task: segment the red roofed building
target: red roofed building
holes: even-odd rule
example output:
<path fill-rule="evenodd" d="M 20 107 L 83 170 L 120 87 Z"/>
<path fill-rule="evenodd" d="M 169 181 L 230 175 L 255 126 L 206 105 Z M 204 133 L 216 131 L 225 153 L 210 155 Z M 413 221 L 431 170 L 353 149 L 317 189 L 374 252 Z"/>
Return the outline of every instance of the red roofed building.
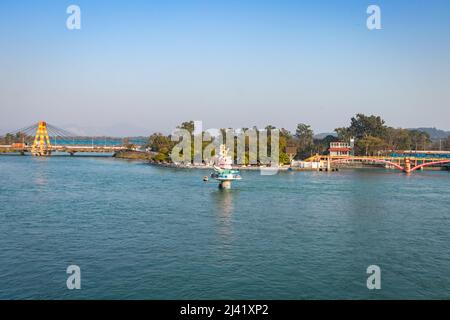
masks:
<path fill-rule="evenodd" d="M 332 142 L 330 143 L 329 152 L 331 156 L 350 156 L 352 148 L 349 143 L 338 141 L 340 142 Z"/>

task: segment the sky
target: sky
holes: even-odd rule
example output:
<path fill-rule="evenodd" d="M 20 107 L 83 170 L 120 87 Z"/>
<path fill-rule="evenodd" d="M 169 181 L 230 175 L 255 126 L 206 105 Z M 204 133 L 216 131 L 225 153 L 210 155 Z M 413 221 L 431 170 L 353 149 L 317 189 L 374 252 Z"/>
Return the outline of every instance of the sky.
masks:
<path fill-rule="evenodd" d="M 1 0 L 0 5 L 0 134 L 44 120 L 63 129 L 85 134 L 132 135 L 147 135 L 153 132 L 171 132 L 181 121 L 202 120 L 204 128 L 264 126 L 268 124 L 293 130 L 299 122 L 310 124 L 315 132 L 332 132 L 335 128 L 348 125 L 351 117 L 358 113 L 381 115 L 392 127 L 435 127 L 450 131 L 450 0 L 335 1 L 241 0 L 166 0 L 102 1 L 96 0 L 46 1 Z M 366 27 L 367 7 L 373 3 L 381 8 L 381 30 L 370 30 Z M 70 30 L 66 28 L 67 8 L 72 3 L 81 8 L 81 30 Z"/>

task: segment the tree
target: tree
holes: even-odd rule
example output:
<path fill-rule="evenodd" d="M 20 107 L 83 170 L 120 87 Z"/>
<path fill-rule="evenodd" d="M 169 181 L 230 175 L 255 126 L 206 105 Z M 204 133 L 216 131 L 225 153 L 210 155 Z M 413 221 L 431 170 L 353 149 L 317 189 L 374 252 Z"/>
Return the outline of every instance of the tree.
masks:
<path fill-rule="evenodd" d="M 285 165 L 290 164 L 290 159 L 288 155 L 284 152 L 280 151 L 279 156 L 279 162 L 280 164 L 284 164 Z"/>
<path fill-rule="evenodd" d="M 301 123 L 297 125 L 295 136 L 297 138 L 298 144 L 298 151 L 297 155 L 303 158 L 304 157 L 308 155 L 312 150 L 313 144 L 313 138 L 314 134 L 313 131 L 310 126 L 302 123 Z"/>
<path fill-rule="evenodd" d="M 195 128 L 194 127 L 194 121 L 191 120 L 191 121 L 184 122 L 180 125 L 176 127 L 179 129 L 183 129 L 187 130 L 190 134 L 193 134 Z"/>
<path fill-rule="evenodd" d="M 336 134 L 337 132 L 338 140 L 344 141 L 348 141 L 355 136 L 351 133 L 349 128 L 345 127 L 340 127 L 342 128 L 336 128 L 335 130 Z"/>
<path fill-rule="evenodd" d="M 310 126 L 302 123 L 301 123 L 297 125 L 295 136 L 299 139 L 300 144 L 304 146 L 312 144 L 313 140 L 313 135 L 314 135 L 313 131 Z"/>
<path fill-rule="evenodd" d="M 446 140 L 442 141 L 442 149 L 448 151 L 450 151 L 450 136 L 448 136 Z"/>
<path fill-rule="evenodd" d="M 389 126 L 386 130 L 385 137 L 386 145 L 389 150 L 407 150 L 411 148 L 411 135 L 409 130 L 398 128 L 398 129 L 390 127 Z"/>
<path fill-rule="evenodd" d="M 365 150 L 365 155 L 376 155 L 385 148 L 385 141 L 382 139 L 378 137 L 369 136 L 365 136 L 364 138 L 358 140 L 357 143 L 358 147 L 362 150 Z"/>
<path fill-rule="evenodd" d="M 356 116 L 351 118 L 351 122 L 349 127 L 336 128 L 335 130 L 340 140 L 344 141 L 348 141 L 352 138 L 355 138 L 356 142 L 355 151 L 356 154 L 367 154 L 370 150 L 377 149 L 381 144 L 386 147 L 385 139 L 389 132 L 384 120 L 380 117 L 375 115 L 367 116 L 363 114 L 356 114 Z M 363 141 L 358 143 L 358 141 L 364 139 Z M 391 145 L 395 142 L 391 141 Z"/>
<path fill-rule="evenodd" d="M 159 133 L 153 133 L 149 138 L 147 146 L 151 148 L 153 150 L 151 151 L 162 152 L 168 154 L 170 151 L 172 147 L 172 142 L 168 136 L 164 136 L 163 134 Z"/>
<path fill-rule="evenodd" d="M 412 146 L 410 147 L 414 149 L 414 150 L 418 150 L 423 149 L 421 150 L 426 150 L 428 145 L 432 142 L 431 141 L 429 134 L 425 132 L 417 130 L 410 130 L 411 142 Z"/>
<path fill-rule="evenodd" d="M 152 158 L 156 161 L 160 162 L 164 162 L 168 161 L 169 158 L 167 154 L 165 153 L 159 152 L 161 153 L 159 153 L 155 156 Z"/>
<path fill-rule="evenodd" d="M 328 152 L 330 145 L 331 142 L 336 142 L 340 140 L 336 137 L 332 135 L 328 135 L 322 139 L 320 139 L 314 140 L 314 153 L 321 154 L 328 154 Z"/>
<path fill-rule="evenodd" d="M 345 140 L 349 140 L 349 138 L 353 137 L 357 139 L 360 139 L 366 136 L 371 136 L 381 138 L 383 138 L 386 132 L 387 127 L 385 125 L 385 121 L 378 116 L 370 115 L 372 116 L 367 116 L 363 114 L 357 114 L 356 116 L 351 118 L 351 123 L 349 127 L 345 128 L 339 128 L 335 129 L 340 139 Z"/>
<path fill-rule="evenodd" d="M 4 138 L 5 144 L 9 144 L 7 145 L 14 143 L 16 140 L 15 136 L 13 134 L 9 133 L 7 133 Z"/>

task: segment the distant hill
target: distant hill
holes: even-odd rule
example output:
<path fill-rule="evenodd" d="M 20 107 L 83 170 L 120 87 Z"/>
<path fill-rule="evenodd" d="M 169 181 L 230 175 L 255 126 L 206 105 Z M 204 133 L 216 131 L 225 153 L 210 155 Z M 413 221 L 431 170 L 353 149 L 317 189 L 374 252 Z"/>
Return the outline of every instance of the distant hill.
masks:
<path fill-rule="evenodd" d="M 419 131 L 428 133 L 431 139 L 433 140 L 446 139 L 449 135 L 450 137 L 450 131 L 446 131 L 435 128 L 417 128 L 408 130 L 417 130 Z"/>
<path fill-rule="evenodd" d="M 334 131 L 333 133 L 319 133 L 315 135 L 314 134 L 314 139 L 320 140 L 323 139 L 328 136 L 332 136 L 337 137 L 337 135 Z"/>
<path fill-rule="evenodd" d="M 428 133 L 429 134 L 431 139 L 434 140 L 445 139 L 450 136 L 450 131 L 446 131 L 435 128 L 431 128 L 422 127 L 418 128 L 408 128 L 408 130 L 416 130 Z M 319 133 L 315 135 L 314 134 L 314 139 L 320 140 L 325 138 L 325 137 L 330 135 L 336 137 L 338 135 L 334 132 L 331 133 Z"/>

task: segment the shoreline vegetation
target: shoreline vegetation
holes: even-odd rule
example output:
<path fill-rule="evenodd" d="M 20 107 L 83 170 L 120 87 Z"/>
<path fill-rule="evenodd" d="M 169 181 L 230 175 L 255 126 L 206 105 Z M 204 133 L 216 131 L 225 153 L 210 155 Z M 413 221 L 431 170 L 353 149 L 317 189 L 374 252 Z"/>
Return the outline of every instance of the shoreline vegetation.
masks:
<path fill-rule="evenodd" d="M 204 164 L 177 164 L 170 162 L 160 162 L 152 160 L 152 156 L 143 152 L 134 152 L 132 153 L 125 151 L 120 153 L 122 154 L 113 156 L 118 159 L 134 161 L 142 161 L 152 166 L 175 169 L 182 169 L 213 170 L 213 166 Z M 348 169 L 387 169 L 381 165 L 355 163 L 353 164 L 340 164 L 336 171 Z M 276 169 L 279 171 L 297 171 L 306 172 L 323 171 L 318 168 L 305 168 L 287 165 L 281 165 Z M 234 165 L 231 168 L 246 171 L 271 170 L 271 168 L 266 166 Z M 449 170 L 445 167 L 428 167 L 423 170 L 430 171 L 444 171 Z"/>
<path fill-rule="evenodd" d="M 129 150 L 125 151 L 120 151 L 114 154 L 113 156 L 114 158 L 132 160 L 146 160 L 151 161 L 155 155 L 155 154 L 150 152 L 136 151 Z"/>
<path fill-rule="evenodd" d="M 177 169 L 190 169 L 209 170 L 213 170 L 213 166 L 206 164 L 186 164 L 167 162 L 161 162 L 153 160 L 154 154 L 149 152 L 137 151 L 122 151 L 113 155 L 114 158 L 125 160 L 138 161 L 142 161 L 150 165 L 159 167 Z M 358 163 L 352 164 L 340 164 L 338 170 L 343 169 L 386 169 L 381 165 L 368 164 Z M 281 165 L 276 169 L 279 171 L 303 171 L 307 172 L 316 171 L 323 171 L 318 168 L 305 168 L 288 165 Z M 266 166 L 250 165 L 232 165 L 233 169 L 238 169 L 242 171 L 272 170 L 271 168 Z M 442 171 L 449 170 L 445 167 L 428 167 L 424 170 L 431 171 Z"/>
<path fill-rule="evenodd" d="M 294 133 L 284 128 L 279 128 L 279 164 L 284 165 L 290 165 L 292 160 L 303 160 L 317 154 L 324 155 L 329 154 L 328 150 L 331 142 L 336 142 L 340 141 L 347 142 L 354 138 L 354 156 L 373 156 L 382 155 L 400 150 L 433 150 L 450 151 L 450 134 L 444 139 L 432 139 L 428 132 L 412 129 L 394 128 L 386 125 L 384 120 L 380 116 L 358 114 L 351 118 L 349 127 L 335 128 L 335 134 L 329 134 L 320 138 L 316 137 L 310 125 L 299 123 Z M 172 136 L 154 132 L 150 137 L 147 145 L 155 154 L 152 161 L 163 163 L 171 163 L 170 155 L 174 146 L 179 143 L 172 141 Z M 191 141 L 194 141 L 194 121 L 187 121 L 176 127 L 188 131 L 191 135 Z M 268 138 L 268 152 L 270 148 L 270 129 L 278 129 L 272 125 L 267 125 L 264 129 L 260 129 L 254 126 L 250 129 L 263 130 L 267 130 Z M 244 164 L 249 165 L 250 151 L 248 145 L 248 139 L 245 143 L 245 155 Z M 233 160 L 237 161 L 237 146 L 235 137 Z M 212 141 L 206 138 L 202 147 L 203 152 Z M 226 128 L 220 129 L 222 136 L 226 136 Z M 201 132 L 202 138 L 205 137 L 205 132 Z M 245 131 L 250 128 L 241 128 Z"/>
<path fill-rule="evenodd" d="M 333 134 L 315 135 L 310 125 L 299 123 L 293 132 L 283 128 L 278 128 L 269 124 L 263 129 L 254 126 L 250 128 L 241 128 L 241 133 L 251 129 L 256 132 L 256 140 L 260 140 L 260 132 L 267 131 L 267 150 L 270 155 L 271 138 L 270 133 L 272 129 L 278 129 L 279 135 L 279 162 L 281 167 L 290 165 L 293 160 L 302 161 L 314 155 L 327 155 L 330 143 L 339 141 L 344 142 L 354 141 L 354 156 L 372 156 L 383 155 L 400 150 L 433 150 L 450 151 L 450 133 L 441 130 L 433 129 L 440 132 L 440 138 L 432 137 L 429 132 L 418 129 L 412 129 L 396 128 L 386 125 L 384 120 L 380 116 L 357 114 L 350 119 L 350 126 L 337 128 Z M 154 163 L 169 164 L 180 167 L 172 164 L 171 155 L 180 141 L 170 134 L 154 133 L 142 141 L 142 145 L 133 144 L 129 138 L 122 139 L 127 150 L 121 151 L 113 155 L 115 158 L 150 161 Z M 186 165 L 187 168 L 193 166 L 194 139 L 201 139 L 202 143 L 201 147 L 203 154 L 211 144 L 219 141 L 217 136 L 210 137 L 205 131 L 194 134 L 196 128 L 194 121 L 188 121 L 180 124 L 177 128 L 183 130 L 191 137 L 191 165 Z M 260 161 L 259 156 L 255 150 L 251 151 L 249 147 L 249 136 L 245 137 L 245 154 L 241 155 L 242 161 L 237 161 L 237 137 L 234 137 L 234 150 L 232 155 L 234 163 L 243 163 L 240 168 L 248 168 L 250 158 L 255 161 L 250 168 L 256 167 L 265 161 Z M 0 138 L 0 145 L 10 145 L 16 143 L 31 145 L 34 137 L 20 133 L 10 134 Z M 218 131 L 223 137 L 227 137 L 226 145 L 229 145 L 227 133 L 228 128 L 223 128 Z M 215 150 L 211 150 L 210 158 L 215 156 Z M 178 155 L 183 156 L 181 151 Z M 444 134 L 448 134 L 444 139 Z"/>
<path fill-rule="evenodd" d="M 177 164 L 170 162 L 161 162 L 154 160 L 155 153 L 139 151 L 120 151 L 113 155 L 113 157 L 118 159 L 133 160 L 138 160 L 147 162 L 151 165 L 162 167 L 172 168 L 189 169 L 208 169 L 212 170 L 214 166 L 205 164 Z M 233 169 L 248 170 L 259 170 L 262 168 L 269 168 L 265 166 L 257 166 L 233 165 Z M 277 168 L 280 170 L 287 170 L 291 169 L 290 165 L 284 165 Z M 295 170 L 299 169 L 303 171 L 310 171 L 310 169 L 291 168 Z"/>
<path fill-rule="evenodd" d="M 284 128 L 279 129 L 279 170 L 306 171 L 321 171 L 320 168 L 291 166 L 293 160 L 301 161 L 317 154 L 324 155 L 329 154 L 328 149 L 331 142 L 343 141 L 347 142 L 354 138 L 354 155 L 359 156 L 372 156 L 383 155 L 400 150 L 440 150 L 445 151 L 450 150 L 450 135 L 445 139 L 433 140 L 428 132 L 412 129 L 395 128 L 387 126 L 381 117 L 373 115 L 367 116 L 363 114 L 358 114 L 350 119 L 350 125 L 346 127 L 336 128 L 334 135 L 330 134 L 320 138 L 315 137 L 310 125 L 299 123 L 294 133 Z M 194 158 L 192 152 L 190 160 L 173 163 L 171 159 L 171 154 L 175 147 L 180 141 L 169 135 L 165 135 L 161 133 L 154 133 L 149 138 L 146 147 L 148 151 L 124 151 L 116 153 L 115 158 L 142 160 L 147 161 L 152 165 L 171 168 L 200 169 L 212 169 L 212 165 L 204 163 L 195 165 L 192 160 Z M 257 163 L 249 164 L 249 158 L 255 159 L 255 155 L 250 153 L 247 139 L 245 145 L 245 157 L 242 164 L 233 166 L 233 168 L 244 170 L 271 170 L 256 155 Z M 194 133 L 196 129 L 194 121 L 180 123 L 176 128 L 186 130 L 191 137 L 191 146 L 193 151 Z M 348 164 L 350 165 L 341 164 L 338 168 L 383 168 L 383 165 Z M 202 144 L 202 153 L 217 138 L 207 139 L 205 132 L 195 133 L 205 140 Z M 261 130 L 267 130 L 268 136 L 268 151 L 270 154 L 270 129 L 278 129 L 270 124 Z M 233 160 L 237 163 L 237 140 L 235 136 Z M 226 128 L 220 129 L 222 136 L 226 137 Z M 216 155 L 214 149 L 210 156 Z M 255 126 L 250 129 L 259 129 Z M 246 131 L 249 128 L 241 128 Z"/>

